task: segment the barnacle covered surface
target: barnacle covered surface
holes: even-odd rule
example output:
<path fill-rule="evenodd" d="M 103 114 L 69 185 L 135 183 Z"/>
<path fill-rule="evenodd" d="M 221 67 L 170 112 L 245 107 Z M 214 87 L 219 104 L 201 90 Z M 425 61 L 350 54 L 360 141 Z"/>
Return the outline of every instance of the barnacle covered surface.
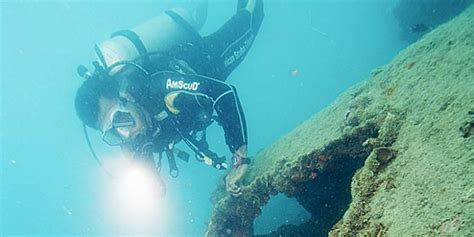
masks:
<path fill-rule="evenodd" d="M 215 207 L 206 234 L 210 236 L 253 236 L 253 222 L 271 197 L 279 193 L 295 198 L 313 217 L 301 226 L 283 226 L 267 236 L 343 235 L 362 234 L 373 236 L 428 235 L 436 234 L 467 235 L 474 232 L 474 139 L 472 135 L 474 120 L 474 7 L 471 7 L 458 17 L 432 31 L 420 40 L 403 51 L 390 63 L 373 71 L 369 79 L 351 88 L 328 107 L 314 116 L 272 145 L 255 156 L 254 162 L 244 182 L 244 194 L 237 198 L 229 196 L 222 185 L 216 190 L 214 198 Z"/>

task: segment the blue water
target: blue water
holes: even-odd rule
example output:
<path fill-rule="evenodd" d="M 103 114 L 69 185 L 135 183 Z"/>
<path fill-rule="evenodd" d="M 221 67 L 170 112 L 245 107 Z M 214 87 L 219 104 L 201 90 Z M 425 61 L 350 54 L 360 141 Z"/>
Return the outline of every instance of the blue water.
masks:
<path fill-rule="evenodd" d="M 90 63 L 93 58 L 93 45 L 107 39 L 115 30 L 130 28 L 154 16 L 171 5 L 170 1 L 67 1 L 1 1 L 1 24 L 1 92 L 0 97 L 1 211 L 0 236 L 23 235 L 27 236 L 78 235 L 98 235 L 109 236 L 117 234 L 118 225 L 108 204 L 114 200 L 109 192 L 110 184 L 109 179 L 93 160 L 84 140 L 79 119 L 75 115 L 73 103 L 75 93 L 82 81 L 76 74 L 77 65 Z M 399 40 L 397 24 L 391 13 L 394 1 L 273 1 L 265 0 L 265 18 L 259 34 L 246 59 L 232 74 L 229 81 L 237 87 L 247 118 L 249 137 L 249 154 L 253 155 L 329 104 L 347 88 L 366 78 L 372 69 L 390 61 L 406 44 Z M 163 172 L 168 184 L 168 193 L 165 200 L 157 200 L 165 205 L 156 222 L 147 231 L 165 236 L 203 236 L 212 208 L 210 197 L 222 173 L 192 160 L 188 164 L 178 161 L 181 172 L 179 178 L 173 179 Z M 234 13 L 235 1 L 210 1 L 208 20 L 202 33 L 211 33 Z M 220 154 L 228 154 L 220 127 L 213 127 L 209 134 L 211 146 Z M 268 216 L 257 223 L 256 229 L 269 231 L 277 228 L 285 218 L 271 218 L 271 209 Z"/>

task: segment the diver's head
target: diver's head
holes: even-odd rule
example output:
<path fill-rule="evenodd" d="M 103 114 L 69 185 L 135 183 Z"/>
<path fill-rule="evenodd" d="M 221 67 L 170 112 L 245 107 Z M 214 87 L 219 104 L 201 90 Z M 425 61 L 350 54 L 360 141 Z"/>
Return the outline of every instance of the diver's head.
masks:
<path fill-rule="evenodd" d="M 136 104 L 120 97 L 119 89 L 119 85 L 115 80 L 110 78 L 104 79 L 97 79 L 96 78 L 86 80 L 77 92 L 75 100 L 75 107 L 78 116 L 84 124 L 102 132 L 104 141 L 110 145 L 119 145 L 123 143 L 131 142 L 140 134 L 144 134 L 148 126 L 146 111 Z"/>
<path fill-rule="evenodd" d="M 107 79 L 92 78 L 84 81 L 80 88 L 78 90 L 76 94 L 75 101 L 75 106 L 76 112 L 81 121 L 86 125 L 95 129 L 99 129 L 97 121 L 99 116 L 100 110 L 99 103 L 99 99 L 102 98 L 110 100 L 114 100 L 119 98 L 119 85 L 115 80 L 107 78 Z"/>

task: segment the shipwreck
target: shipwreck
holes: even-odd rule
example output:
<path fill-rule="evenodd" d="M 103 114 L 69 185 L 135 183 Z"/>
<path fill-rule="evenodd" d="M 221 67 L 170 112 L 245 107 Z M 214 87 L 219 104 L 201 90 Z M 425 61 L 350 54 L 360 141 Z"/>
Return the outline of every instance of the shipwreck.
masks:
<path fill-rule="evenodd" d="M 220 185 L 214 195 L 214 209 L 208 225 L 206 236 L 254 236 L 253 221 L 261 214 L 261 210 L 275 194 L 282 194 L 294 198 L 311 214 L 311 219 L 300 225 L 283 225 L 264 236 L 351 236 L 357 234 L 368 236 L 435 235 L 451 235 L 466 236 L 474 232 L 474 5 L 449 22 L 441 25 L 401 52 L 388 64 L 374 70 L 368 79 L 354 86 L 340 96 L 330 105 L 269 147 L 257 154 L 244 183 L 243 196 L 235 198 L 226 193 L 224 185 Z"/>

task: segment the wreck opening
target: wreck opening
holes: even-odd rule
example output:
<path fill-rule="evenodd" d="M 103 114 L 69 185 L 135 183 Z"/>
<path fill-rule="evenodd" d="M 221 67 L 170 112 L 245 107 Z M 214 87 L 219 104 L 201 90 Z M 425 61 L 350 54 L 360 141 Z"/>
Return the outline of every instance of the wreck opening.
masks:
<path fill-rule="evenodd" d="M 262 209 L 262 214 L 257 217 L 254 222 L 254 235 L 262 235 L 267 234 L 275 230 L 279 227 L 285 225 L 300 225 L 306 222 L 310 219 L 312 215 L 300 204 L 296 198 L 290 198 L 282 194 L 277 194 L 270 199 L 267 204 Z"/>
<path fill-rule="evenodd" d="M 351 203 L 351 185 L 352 179 L 357 170 L 363 166 L 365 161 L 371 152 L 371 148 L 363 145 L 365 140 L 378 136 L 378 129 L 374 126 L 369 126 L 364 129 L 361 129 L 357 132 L 333 142 L 329 144 L 322 150 L 315 151 L 302 159 L 299 167 L 290 174 L 291 180 L 282 192 L 288 197 L 295 198 L 300 205 L 311 215 L 305 222 L 300 224 L 284 223 L 275 230 L 262 234 L 254 232 L 258 236 L 327 236 L 333 226 L 341 219 Z M 288 201 L 288 205 L 280 204 L 277 208 L 286 208 L 291 206 Z M 279 211 L 274 209 L 272 212 Z"/>
<path fill-rule="evenodd" d="M 351 186 L 354 175 L 365 163 L 369 156 L 377 146 L 384 145 L 384 141 L 378 145 L 379 134 L 385 136 L 379 125 L 369 122 L 361 126 L 351 127 L 339 138 L 329 142 L 323 147 L 296 158 L 285 158 L 275 161 L 271 172 L 264 173 L 252 180 L 246 188 L 255 192 L 248 192 L 239 198 L 224 197 L 217 203 L 210 222 L 206 236 L 255 236 L 289 236 L 318 236 L 327 235 L 335 225 L 341 219 L 351 203 Z M 265 233 L 261 234 L 260 229 L 254 229 L 255 220 L 262 214 L 262 209 L 268 211 L 266 207 L 271 199 L 285 194 L 291 200 L 295 200 L 311 215 L 307 220 L 296 224 L 284 223 L 280 226 L 274 225 L 273 229 L 267 229 Z M 284 203 L 277 206 L 273 212 L 278 214 L 278 209 L 288 208 L 290 203 Z"/>
<path fill-rule="evenodd" d="M 340 157 L 345 162 L 338 162 L 331 165 L 315 179 L 298 184 L 295 188 L 298 191 L 292 194 L 298 202 L 311 216 L 307 221 L 299 225 L 291 224 L 282 224 L 278 229 L 266 234 L 258 235 L 261 236 L 288 236 L 290 235 L 305 236 L 309 234 L 316 236 L 320 236 L 327 235 L 331 229 L 342 217 L 348 208 L 351 201 L 351 180 L 357 170 L 363 166 L 366 157 Z M 287 203 L 274 208 L 290 207 L 295 205 Z M 273 210 L 272 213 L 278 210 Z"/>

